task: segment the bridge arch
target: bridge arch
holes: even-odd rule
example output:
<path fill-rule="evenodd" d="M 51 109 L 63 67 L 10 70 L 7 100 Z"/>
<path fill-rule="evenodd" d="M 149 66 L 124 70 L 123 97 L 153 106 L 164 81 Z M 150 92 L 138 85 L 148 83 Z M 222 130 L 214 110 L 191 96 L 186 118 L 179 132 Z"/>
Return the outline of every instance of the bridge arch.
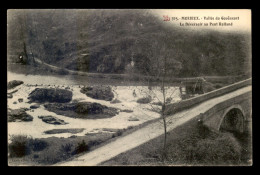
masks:
<path fill-rule="evenodd" d="M 221 119 L 218 129 L 219 127 L 219 131 L 225 131 L 236 132 L 243 133 L 245 128 L 245 113 L 243 109 L 240 105 L 236 104 L 226 109 L 221 117 Z"/>

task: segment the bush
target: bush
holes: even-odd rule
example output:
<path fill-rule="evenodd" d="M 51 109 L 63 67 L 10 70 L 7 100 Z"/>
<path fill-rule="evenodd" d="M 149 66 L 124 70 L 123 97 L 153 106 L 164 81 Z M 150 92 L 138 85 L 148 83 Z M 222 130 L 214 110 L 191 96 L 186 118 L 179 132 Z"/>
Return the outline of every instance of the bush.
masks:
<path fill-rule="evenodd" d="M 32 138 L 25 135 L 14 135 L 10 137 L 11 142 L 9 145 L 9 151 L 10 157 L 22 157 L 28 155 L 33 151 L 41 151 L 47 147 L 48 145 L 49 144 L 45 141 L 40 139 L 32 139 Z"/>
<path fill-rule="evenodd" d="M 84 140 L 81 141 L 83 142 L 78 143 L 77 147 L 75 149 L 75 153 L 78 154 L 83 152 L 88 151 L 89 148 L 88 147 Z"/>
<path fill-rule="evenodd" d="M 51 154 L 53 155 L 47 154 L 49 155 L 43 155 L 43 156 L 39 161 L 39 163 L 50 164 L 48 165 L 54 164 L 63 160 L 65 159 L 61 156 L 57 156 L 56 154 Z"/>
<path fill-rule="evenodd" d="M 140 98 L 137 100 L 137 103 L 144 104 L 150 103 L 152 100 L 150 96 L 146 97 Z"/>
<path fill-rule="evenodd" d="M 10 157 L 22 157 L 26 155 L 30 154 L 31 151 L 29 146 L 28 145 L 28 139 L 31 139 L 28 136 L 24 135 L 19 135 L 17 136 L 11 136 L 10 141 L 11 139 L 11 142 L 8 147 L 9 147 L 9 151 Z"/>
<path fill-rule="evenodd" d="M 234 164 L 238 163 L 240 159 L 241 153 L 241 147 L 237 141 L 232 134 L 228 133 L 224 133 L 214 137 L 211 136 L 204 139 L 200 138 L 195 139 L 193 138 L 188 138 L 180 140 L 174 145 L 168 148 L 168 154 L 167 152 L 168 159 L 172 162 L 178 162 L 182 164 L 196 164 L 211 165 Z"/>
<path fill-rule="evenodd" d="M 166 99 L 166 104 L 167 104 L 171 103 L 172 99 L 173 98 L 169 97 L 167 98 Z"/>
<path fill-rule="evenodd" d="M 112 136 L 112 138 L 120 136 L 124 133 L 123 132 L 122 130 L 117 130 L 116 133 L 115 132 Z"/>
<path fill-rule="evenodd" d="M 33 157 L 34 159 L 38 159 L 39 157 L 39 155 L 38 154 L 34 154 Z"/>
<path fill-rule="evenodd" d="M 98 139 L 99 140 L 93 140 L 89 141 L 88 146 L 89 148 L 93 146 L 99 145 L 102 141 Z"/>
<path fill-rule="evenodd" d="M 62 160 L 65 160 L 72 156 L 72 155 L 76 153 L 72 151 L 74 150 L 72 149 L 73 145 L 74 144 L 68 143 L 64 144 L 63 143 L 56 154 L 55 153 L 56 160 L 53 160 L 57 162 L 58 162 Z"/>
<path fill-rule="evenodd" d="M 29 142 L 30 149 L 31 147 L 33 151 L 40 151 L 44 149 L 48 146 L 48 143 L 45 141 L 38 139 L 31 139 Z"/>
<path fill-rule="evenodd" d="M 206 163 L 221 164 L 224 162 L 228 162 L 233 163 L 237 162 L 240 158 L 241 152 L 241 148 L 239 144 L 233 136 L 234 135 L 228 134 L 224 134 L 214 139 L 204 139 L 197 143 L 196 150 L 191 149 L 194 153 L 194 158 L 201 162 Z"/>
<path fill-rule="evenodd" d="M 61 145 L 60 151 L 63 155 L 65 152 L 65 155 L 70 155 L 72 152 L 72 147 L 73 145 L 69 143 L 68 143 L 64 145 Z"/>

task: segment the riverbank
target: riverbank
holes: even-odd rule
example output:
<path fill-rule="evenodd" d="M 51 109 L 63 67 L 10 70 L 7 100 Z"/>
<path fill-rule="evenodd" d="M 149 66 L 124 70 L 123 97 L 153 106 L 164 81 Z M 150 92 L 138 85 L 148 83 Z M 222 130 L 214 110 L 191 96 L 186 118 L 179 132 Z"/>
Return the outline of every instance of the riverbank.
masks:
<path fill-rule="evenodd" d="M 148 85 L 148 82 L 144 81 L 144 78 L 140 78 L 140 75 L 133 76 L 129 76 L 126 74 L 112 74 L 92 73 L 72 71 L 68 70 L 69 71 L 58 71 L 54 70 L 53 66 L 49 67 L 40 65 L 39 64 L 34 66 L 30 65 L 25 65 L 13 63 L 8 63 L 7 67 L 8 69 L 8 74 L 15 74 L 29 76 L 37 75 L 38 76 L 57 77 L 63 79 L 68 79 L 70 84 L 81 85 L 85 85 L 89 84 L 94 85 L 103 85 L 126 86 L 141 86 Z M 239 76 L 202 76 L 206 81 L 214 84 L 218 88 L 247 78 L 241 75 Z M 199 77 L 174 77 L 176 78 L 171 77 L 171 82 L 168 82 L 167 85 L 172 86 L 180 86 L 182 81 L 186 81 L 195 80 Z M 60 84 L 62 83 L 57 82 Z"/>

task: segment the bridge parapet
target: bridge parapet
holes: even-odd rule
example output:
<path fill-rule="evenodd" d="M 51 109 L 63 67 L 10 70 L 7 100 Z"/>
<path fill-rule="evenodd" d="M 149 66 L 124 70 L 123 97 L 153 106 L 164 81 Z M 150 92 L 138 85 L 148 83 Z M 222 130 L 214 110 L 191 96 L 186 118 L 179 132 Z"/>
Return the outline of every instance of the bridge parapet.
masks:
<path fill-rule="evenodd" d="M 251 78 L 226 86 L 221 88 L 198 96 L 189 99 L 183 100 L 179 102 L 171 104 L 168 104 L 166 107 L 166 114 L 169 115 L 177 112 L 195 105 L 212 98 L 220 96 L 233 91 L 252 84 L 252 80 Z"/>

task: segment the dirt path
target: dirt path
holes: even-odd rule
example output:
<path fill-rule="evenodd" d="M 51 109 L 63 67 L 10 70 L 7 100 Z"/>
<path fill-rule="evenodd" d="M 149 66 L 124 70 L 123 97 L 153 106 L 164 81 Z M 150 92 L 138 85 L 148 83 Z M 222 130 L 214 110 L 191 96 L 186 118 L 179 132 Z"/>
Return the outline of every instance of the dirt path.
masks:
<path fill-rule="evenodd" d="M 92 151 L 67 162 L 63 162 L 53 165 L 56 166 L 90 166 L 99 165 L 103 162 L 108 160 L 120 154 L 136 147 L 146 142 L 163 134 L 163 126 L 159 120 L 146 126 L 130 134 L 123 137 L 120 137 L 116 140 Z M 234 97 L 250 91 L 252 87 L 248 86 L 222 96 L 215 98 L 211 99 L 196 106 L 187 110 L 182 111 L 174 115 L 170 116 L 167 120 L 172 120 L 172 124 L 168 125 L 168 131 L 169 131 L 186 122 L 200 114 L 205 112 L 211 108 L 215 105 L 223 101 Z"/>
<path fill-rule="evenodd" d="M 37 58 L 34 58 L 36 62 L 37 63 L 41 65 L 44 65 L 55 71 L 64 70 L 70 73 L 71 74 L 87 75 L 98 75 L 102 74 L 103 75 L 102 73 L 92 73 L 80 71 L 75 71 L 64 68 L 63 69 L 53 65 L 46 63 L 41 60 Z M 126 76 L 123 74 L 104 74 L 104 76 L 107 75 L 122 76 Z"/>
<path fill-rule="evenodd" d="M 66 71 L 70 74 L 84 75 L 88 76 L 90 75 L 95 76 L 99 76 L 101 75 L 105 77 L 109 76 L 120 77 L 122 78 L 123 77 L 127 78 L 129 76 L 125 74 L 121 74 L 111 73 L 112 74 L 106 73 L 107 74 L 99 73 L 92 73 L 88 72 L 78 71 L 71 70 L 64 68 L 63 69 L 53 65 L 47 63 L 37 58 L 34 58 L 36 63 L 38 63 L 40 65 L 44 65 L 51 69 L 55 71 L 65 70 Z M 241 78 L 241 76 L 204 76 L 204 77 L 207 81 L 212 80 L 218 80 L 218 81 L 222 80 L 226 81 L 231 78 Z M 178 82 L 183 81 L 191 80 L 195 81 L 199 78 L 202 78 L 200 77 L 188 77 L 184 78 L 174 78 L 174 80 Z"/>

